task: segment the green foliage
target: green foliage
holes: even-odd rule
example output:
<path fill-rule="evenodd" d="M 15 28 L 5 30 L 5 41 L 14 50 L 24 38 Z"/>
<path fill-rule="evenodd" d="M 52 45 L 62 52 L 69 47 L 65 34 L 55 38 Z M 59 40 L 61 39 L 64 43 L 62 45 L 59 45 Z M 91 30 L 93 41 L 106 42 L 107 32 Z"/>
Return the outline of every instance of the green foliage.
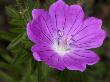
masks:
<path fill-rule="evenodd" d="M 11 27 L 8 32 L 4 31 L 0 31 L 0 39 L 9 43 L 10 44 L 6 47 L 0 48 L 0 58 L 1 56 L 0 65 L 0 69 L 1 69 L 0 73 L 0 77 L 3 81 L 8 82 L 47 82 L 48 80 L 48 76 L 49 68 L 44 64 L 35 62 L 35 61 L 32 56 L 30 50 L 32 43 L 27 39 L 26 32 L 26 26 L 27 22 L 31 20 L 31 12 L 33 8 L 35 8 L 39 7 L 39 1 L 32 2 L 34 1 L 30 0 L 26 0 L 25 2 L 21 2 L 24 4 L 22 5 L 20 0 L 17 0 L 16 3 L 16 5 L 11 6 L 7 6 L 6 9 L 7 14 L 9 17 L 9 19 L 8 19 L 11 26 Z M 43 70 L 45 71 L 42 71 Z"/>
<path fill-rule="evenodd" d="M 39 8 L 42 6 L 39 1 L 40 0 L 16 0 L 16 4 L 12 6 L 7 6 L 6 9 L 7 14 L 9 17 L 8 22 L 10 23 L 11 27 L 8 32 L 6 31 L 0 31 L 0 40 L 1 40 L 9 44 L 9 45 L 4 47 L 0 47 L 0 70 L 1 68 L 0 75 L 0 79 L 1 79 L 5 82 L 107 82 L 109 81 L 104 78 L 104 75 L 106 75 L 110 76 L 106 71 L 107 66 L 105 66 L 105 61 L 107 58 L 102 62 L 98 63 L 96 66 L 90 67 L 84 72 L 83 73 L 79 72 L 66 70 L 64 71 L 58 71 L 48 67 L 47 65 L 41 62 L 37 62 L 33 59 L 31 51 L 30 51 L 32 44 L 27 38 L 26 31 L 26 26 L 27 22 L 31 20 L 31 12 L 33 8 Z M 46 0 L 46 1 L 43 7 L 46 9 L 48 8 L 50 4 L 54 2 L 56 0 Z M 104 51 L 99 52 L 103 49 L 102 48 L 97 50 L 95 50 L 103 56 L 105 55 Z M 71 4 L 72 2 L 73 4 L 72 0 L 71 0 L 67 1 Z M 110 71 L 110 68 L 108 68 L 108 71 Z M 84 0 L 80 0 L 82 1 Z M 76 0 L 73 0 L 74 1 Z"/>

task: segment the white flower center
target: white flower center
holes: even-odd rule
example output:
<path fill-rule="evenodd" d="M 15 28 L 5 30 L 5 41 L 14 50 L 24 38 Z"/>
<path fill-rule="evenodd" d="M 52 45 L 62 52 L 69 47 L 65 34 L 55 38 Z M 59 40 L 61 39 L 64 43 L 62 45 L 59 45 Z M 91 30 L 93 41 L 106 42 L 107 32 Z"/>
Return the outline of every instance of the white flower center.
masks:
<path fill-rule="evenodd" d="M 70 52 L 71 50 L 71 49 L 67 43 L 67 39 L 66 38 L 62 38 L 54 42 L 53 46 L 53 50 L 62 56 L 65 55 L 65 54 Z"/>

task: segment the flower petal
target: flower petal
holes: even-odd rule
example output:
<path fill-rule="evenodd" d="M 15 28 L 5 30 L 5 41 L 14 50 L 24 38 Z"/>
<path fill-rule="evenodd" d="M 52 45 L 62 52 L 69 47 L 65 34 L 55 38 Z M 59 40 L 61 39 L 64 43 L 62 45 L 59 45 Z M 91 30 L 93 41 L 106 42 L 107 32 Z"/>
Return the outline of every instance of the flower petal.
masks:
<path fill-rule="evenodd" d="M 87 64 L 90 65 L 96 64 L 99 60 L 100 59 L 95 52 L 88 50 L 75 50 L 74 53 L 74 57 Z"/>
<path fill-rule="evenodd" d="M 58 31 L 61 31 L 62 34 L 65 35 L 63 34 L 68 35 L 66 34 L 71 33 L 71 31 L 76 29 L 80 26 L 83 21 L 84 15 L 84 13 L 81 7 L 82 6 L 77 5 L 73 5 L 69 6 L 64 2 L 61 0 L 59 0 L 51 6 L 49 10 L 49 13 L 52 19 L 53 21 L 54 19 L 54 22 Z"/>
<path fill-rule="evenodd" d="M 62 31 L 64 27 L 65 19 L 68 9 L 69 6 L 64 2 L 62 1 L 64 0 L 59 0 L 57 1 L 50 6 L 49 13 L 51 17 L 54 22 L 54 24 L 57 29 L 57 31 Z"/>
<path fill-rule="evenodd" d="M 86 49 L 94 48 L 99 47 L 103 44 L 104 38 L 105 40 L 106 35 L 105 31 L 101 29 L 102 23 L 103 22 L 99 19 L 92 17 L 89 18 L 84 21 L 84 23 L 77 32 L 72 35 L 73 42 L 72 46 L 75 47 Z"/>
<path fill-rule="evenodd" d="M 46 13 L 44 9 L 33 9 L 32 11 L 32 15 L 33 19 L 36 19 L 40 16 L 38 15 L 46 15 Z M 47 16 L 45 16 L 45 17 L 46 17 Z"/>
<path fill-rule="evenodd" d="M 39 55 L 36 50 L 37 46 L 38 45 L 34 45 L 31 49 L 31 50 L 33 54 L 34 59 L 37 61 L 41 61 L 41 59 Z"/>
<path fill-rule="evenodd" d="M 71 5 L 68 10 L 67 13 L 65 25 L 65 29 L 64 30 L 66 35 L 69 34 L 69 35 L 78 30 L 78 28 L 79 30 L 81 25 L 82 25 L 84 18 L 84 13 L 82 7 L 78 5 Z"/>
<path fill-rule="evenodd" d="M 46 64 L 48 64 L 50 67 L 55 68 L 59 70 L 64 70 L 65 68 L 65 66 L 61 56 L 59 56 L 59 55 L 52 52 L 49 54 L 54 54 L 51 56 L 46 60 L 44 60 Z M 46 53 L 46 52 L 45 51 L 45 53 Z"/>
<path fill-rule="evenodd" d="M 39 43 L 44 42 L 52 43 L 52 38 L 53 36 L 51 32 L 51 28 L 53 28 L 51 20 L 47 12 L 43 10 L 37 9 L 39 10 L 35 9 L 34 9 L 32 13 L 33 13 L 33 20 L 27 24 L 27 34 L 30 40 L 31 40 L 35 43 Z"/>
<path fill-rule="evenodd" d="M 78 70 L 82 72 L 86 69 L 86 64 L 79 59 L 74 57 L 74 55 L 73 57 L 74 53 L 70 53 L 67 55 L 65 55 L 63 59 L 66 67 L 70 70 Z"/>
<path fill-rule="evenodd" d="M 49 43 L 43 43 L 41 44 L 37 44 L 32 47 L 31 50 L 33 54 L 34 59 L 38 61 L 39 61 L 43 60 L 40 58 L 39 52 L 47 51 L 51 51 L 50 47 L 51 46 L 47 44 Z M 45 56 L 44 55 L 44 57 L 45 57 Z M 47 57 L 48 57 L 48 56 L 47 55 Z"/>
<path fill-rule="evenodd" d="M 37 53 L 36 56 L 33 57 L 36 58 L 36 56 L 38 57 L 39 56 L 40 60 L 44 61 L 46 64 L 48 64 L 50 67 L 55 68 L 59 70 L 64 70 L 65 69 L 65 67 L 61 56 L 61 57 L 55 52 L 51 48 L 48 44 L 38 44 L 38 45 L 35 45 L 34 49 L 33 48 L 32 49 L 34 51 L 33 53 L 36 52 Z M 38 58 L 36 59 L 38 61 Z M 34 50 L 35 50 L 35 51 Z"/>
<path fill-rule="evenodd" d="M 92 65 L 97 63 L 98 62 L 100 58 L 96 55 L 97 54 L 89 50 L 76 50 L 72 52 L 65 55 L 63 59 L 66 67 L 71 70 L 78 70 L 83 72 L 86 68 L 86 63 L 88 65 Z"/>

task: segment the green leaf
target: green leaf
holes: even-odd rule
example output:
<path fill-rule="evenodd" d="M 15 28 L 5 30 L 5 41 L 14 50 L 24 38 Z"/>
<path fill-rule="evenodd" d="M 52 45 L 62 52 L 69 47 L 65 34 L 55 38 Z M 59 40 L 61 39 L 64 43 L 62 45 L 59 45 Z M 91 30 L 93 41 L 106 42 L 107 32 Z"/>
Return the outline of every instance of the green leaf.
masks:
<path fill-rule="evenodd" d="M 31 74 L 32 70 L 32 59 L 31 58 L 28 60 L 28 64 L 27 64 L 23 74 L 22 80 L 19 82 L 29 82 L 29 79 L 31 78 L 29 78 Z"/>
<path fill-rule="evenodd" d="M 36 71 L 35 69 L 33 73 L 30 77 L 30 81 L 31 80 L 30 82 L 39 82 L 41 81 L 38 81 L 38 69 L 36 69 Z"/>
<path fill-rule="evenodd" d="M 7 14 L 11 17 L 15 18 L 19 18 L 19 14 L 17 10 L 16 12 L 16 9 L 13 8 L 15 7 L 7 6 L 6 9 Z"/>
<path fill-rule="evenodd" d="M 12 40 L 10 44 L 9 44 L 7 48 L 8 50 L 11 49 L 17 45 L 24 39 L 25 35 L 25 33 L 19 35 L 14 39 Z"/>
<path fill-rule="evenodd" d="M 0 56 L 6 61 L 10 63 L 12 60 L 12 58 L 10 57 L 11 56 L 6 53 L 1 52 L 1 55 Z"/>
<path fill-rule="evenodd" d="M 48 67 L 49 66 L 43 63 L 41 66 L 42 66 L 42 71 L 43 69 L 42 75 L 42 79 L 43 77 L 44 82 L 48 82 L 49 78 L 49 72 L 52 70 Z"/>
<path fill-rule="evenodd" d="M 10 41 L 16 36 L 14 35 L 10 32 L 0 31 L 0 39 Z"/>
<path fill-rule="evenodd" d="M 4 62 L 0 62 L 0 68 L 5 69 L 9 69 L 10 66 L 8 66 L 10 65 Z"/>
<path fill-rule="evenodd" d="M 2 71 L 0 71 L 0 78 L 6 82 L 18 82 L 14 80 L 11 76 L 6 73 Z"/>
<path fill-rule="evenodd" d="M 9 23 L 13 25 L 18 25 L 16 26 L 20 25 L 19 26 L 23 25 L 21 26 L 25 25 L 25 24 L 24 20 L 20 19 L 12 19 L 12 21 L 11 19 Z"/>
<path fill-rule="evenodd" d="M 49 0 L 49 3 L 51 4 L 56 1 L 54 0 Z"/>
<path fill-rule="evenodd" d="M 10 32 L 15 33 L 19 33 L 19 34 L 24 32 L 25 30 L 25 28 L 23 27 L 12 27 L 11 29 L 10 27 Z"/>

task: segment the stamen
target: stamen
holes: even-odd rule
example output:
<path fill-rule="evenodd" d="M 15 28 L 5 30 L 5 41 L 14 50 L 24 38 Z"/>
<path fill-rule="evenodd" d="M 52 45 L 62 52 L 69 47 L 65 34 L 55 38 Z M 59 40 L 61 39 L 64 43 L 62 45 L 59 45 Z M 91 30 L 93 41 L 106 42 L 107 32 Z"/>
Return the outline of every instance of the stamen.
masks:
<path fill-rule="evenodd" d="M 64 55 L 69 52 L 71 51 L 71 49 L 67 43 L 67 38 L 65 37 L 63 37 L 54 42 L 53 47 L 52 47 L 54 51 L 63 56 Z"/>

